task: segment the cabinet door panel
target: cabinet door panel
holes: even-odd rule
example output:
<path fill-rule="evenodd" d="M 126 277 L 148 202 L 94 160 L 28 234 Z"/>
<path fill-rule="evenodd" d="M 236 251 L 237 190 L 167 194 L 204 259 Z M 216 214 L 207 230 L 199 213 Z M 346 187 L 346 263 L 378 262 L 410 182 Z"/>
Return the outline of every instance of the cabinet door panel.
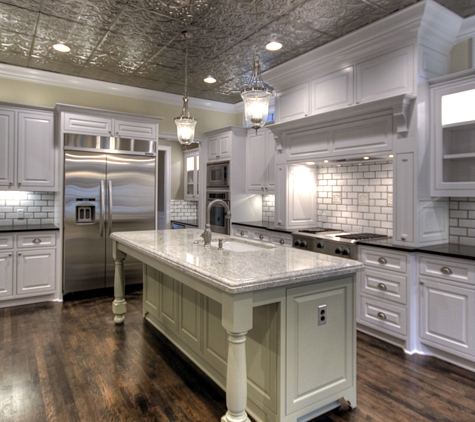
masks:
<path fill-rule="evenodd" d="M 127 138 L 149 140 L 156 140 L 158 137 L 158 124 L 145 123 L 141 122 L 135 122 L 127 121 L 116 119 L 114 122 L 114 131 L 113 133 L 117 136 Z"/>
<path fill-rule="evenodd" d="M 247 135 L 246 146 L 247 156 L 246 160 L 247 190 L 251 192 L 262 192 L 266 186 L 267 154 L 266 130 L 261 130 L 256 133 L 253 131 Z"/>
<path fill-rule="evenodd" d="M 18 184 L 24 187 L 53 187 L 55 183 L 55 173 L 56 169 L 53 124 L 53 114 L 42 114 L 19 112 L 18 117 Z"/>
<path fill-rule="evenodd" d="M 9 298 L 13 296 L 13 257 L 12 252 L 2 252 L 0 255 L 0 300 L 5 298 Z"/>
<path fill-rule="evenodd" d="M 395 195 L 394 202 L 394 236 L 397 240 L 407 242 L 414 242 L 414 222 L 415 218 L 414 203 L 414 173 L 414 156 L 411 152 L 404 154 L 397 154 L 394 163 L 395 167 L 394 172 L 395 177 L 394 182 Z"/>
<path fill-rule="evenodd" d="M 174 331 L 178 331 L 178 301 L 177 282 L 171 277 L 165 274 L 162 274 L 159 290 L 160 302 L 160 318 L 159 318 L 164 325 Z"/>
<path fill-rule="evenodd" d="M 308 116 L 309 112 L 309 85 L 308 83 L 282 91 L 278 95 L 276 101 L 276 122 L 279 123 L 296 119 Z"/>
<path fill-rule="evenodd" d="M 326 112 L 337 109 L 346 107 L 352 105 L 354 101 L 353 86 L 353 66 L 348 67 L 318 78 L 311 82 L 311 114 L 316 114 Z"/>
<path fill-rule="evenodd" d="M 357 102 L 368 102 L 401 94 L 405 94 L 414 92 L 414 62 L 412 45 L 386 54 L 356 65 L 356 82 Z"/>
<path fill-rule="evenodd" d="M 355 334 L 353 316 L 353 289 L 350 278 L 339 282 L 323 283 L 318 287 L 314 285 L 288 289 L 287 300 L 287 344 L 288 364 L 286 370 L 287 397 L 286 404 L 288 413 L 294 412 L 304 408 L 317 400 L 322 400 L 350 387 L 355 384 L 355 375 L 353 371 L 353 364 L 356 358 L 355 353 Z M 320 311 L 319 306 L 326 306 L 326 324 L 320 324 Z"/>
<path fill-rule="evenodd" d="M 421 316 L 421 341 L 438 348 L 451 352 L 455 351 L 464 354 L 475 356 L 475 303 L 475 291 L 447 283 L 440 283 L 421 277 L 421 294 L 420 298 Z"/>
<path fill-rule="evenodd" d="M 112 119 L 103 117 L 83 115 L 71 113 L 64 113 L 64 131 L 70 133 L 101 135 L 110 136 L 112 132 Z"/>
<path fill-rule="evenodd" d="M 289 165 L 288 190 L 288 196 L 287 200 L 288 206 L 287 227 L 312 227 L 316 225 L 316 216 L 317 212 L 316 207 L 316 168 L 302 165 Z"/>
<path fill-rule="evenodd" d="M 15 169 L 14 156 L 14 147 L 15 143 L 14 139 L 14 112 L 8 110 L 0 109 L 0 186 L 10 186 L 14 184 L 14 173 Z"/>
<path fill-rule="evenodd" d="M 38 250 L 27 250 L 17 253 L 17 295 L 29 295 L 42 294 L 46 292 L 54 292 L 56 281 L 56 251 L 53 249 L 42 249 Z"/>
<path fill-rule="evenodd" d="M 201 325 L 202 317 L 202 295 L 195 290 L 181 283 L 179 285 L 179 299 L 181 302 L 179 305 L 180 312 L 179 327 L 178 335 L 182 338 L 184 342 L 200 353 L 202 334 L 202 329 Z"/>

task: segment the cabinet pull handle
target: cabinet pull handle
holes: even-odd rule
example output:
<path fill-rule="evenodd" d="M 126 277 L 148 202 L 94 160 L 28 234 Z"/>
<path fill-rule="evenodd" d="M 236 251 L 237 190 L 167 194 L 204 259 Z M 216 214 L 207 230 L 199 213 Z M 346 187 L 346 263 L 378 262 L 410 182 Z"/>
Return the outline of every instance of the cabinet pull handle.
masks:
<path fill-rule="evenodd" d="M 424 282 L 422 281 L 420 281 L 420 285 L 424 285 Z"/>
<path fill-rule="evenodd" d="M 402 236 L 401 239 L 403 241 L 407 240 L 406 239 L 406 236 Z"/>
<path fill-rule="evenodd" d="M 452 274 L 452 270 L 448 267 L 442 267 L 440 270 L 441 273 L 444 274 L 448 275 Z"/>
<path fill-rule="evenodd" d="M 265 237 L 261 234 L 259 236 L 260 241 L 261 240 Z"/>
<path fill-rule="evenodd" d="M 244 232 L 242 230 L 240 233 L 241 236 L 244 236 Z"/>
<path fill-rule="evenodd" d="M 21 256 L 22 254 L 23 253 L 18 253 L 18 256 Z"/>
<path fill-rule="evenodd" d="M 282 239 L 280 239 L 280 244 L 284 245 L 283 244 L 286 242 Z"/>
<path fill-rule="evenodd" d="M 378 312 L 377 316 L 381 319 L 384 320 L 386 320 L 386 315 L 382 312 Z"/>
<path fill-rule="evenodd" d="M 379 283 L 378 286 L 379 289 L 385 291 L 387 290 L 387 286 L 383 283 Z"/>
<path fill-rule="evenodd" d="M 387 260 L 383 257 L 380 257 L 378 260 L 379 263 L 385 265 L 383 264 L 387 264 Z"/>
<path fill-rule="evenodd" d="M 37 238 L 33 239 L 32 243 L 36 244 L 40 244 L 41 243 L 41 239 Z"/>

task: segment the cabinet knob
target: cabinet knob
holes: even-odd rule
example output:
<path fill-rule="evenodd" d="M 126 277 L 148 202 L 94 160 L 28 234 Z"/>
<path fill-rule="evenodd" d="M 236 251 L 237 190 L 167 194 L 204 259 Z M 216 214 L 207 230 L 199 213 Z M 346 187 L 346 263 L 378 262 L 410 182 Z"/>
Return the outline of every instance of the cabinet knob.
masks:
<path fill-rule="evenodd" d="M 401 236 L 401 240 L 404 241 L 406 240 L 406 236 Z"/>
<path fill-rule="evenodd" d="M 41 243 L 41 239 L 37 238 L 33 239 L 32 243 L 36 244 L 40 244 Z"/>
<path fill-rule="evenodd" d="M 424 282 L 422 281 L 420 281 L 420 285 L 424 285 Z"/>
<path fill-rule="evenodd" d="M 19 254 L 18 252 L 18 256 L 21 256 L 22 255 L 21 251 Z"/>
<path fill-rule="evenodd" d="M 241 236 L 244 236 L 244 232 L 242 230 L 240 233 Z"/>
<path fill-rule="evenodd" d="M 387 264 L 387 260 L 383 257 L 380 257 L 378 260 L 379 263 L 384 265 Z"/>
<path fill-rule="evenodd" d="M 261 234 L 259 236 L 260 241 L 261 240 L 265 237 Z"/>
<path fill-rule="evenodd" d="M 382 312 L 378 312 L 377 316 L 381 319 L 384 320 L 386 320 L 387 319 L 385 314 Z"/>
<path fill-rule="evenodd" d="M 379 289 L 385 291 L 387 290 L 387 286 L 383 283 L 379 283 L 378 286 Z"/>
<path fill-rule="evenodd" d="M 284 245 L 283 244 L 286 242 L 282 239 L 280 239 L 280 244 Z"/>
<path fill-rule="evenodd" d="M 440 270 L 441 273 L 444 274 L 448 275 L 452 274 L 452 270 L 448 267 L 442 267 Z"/>

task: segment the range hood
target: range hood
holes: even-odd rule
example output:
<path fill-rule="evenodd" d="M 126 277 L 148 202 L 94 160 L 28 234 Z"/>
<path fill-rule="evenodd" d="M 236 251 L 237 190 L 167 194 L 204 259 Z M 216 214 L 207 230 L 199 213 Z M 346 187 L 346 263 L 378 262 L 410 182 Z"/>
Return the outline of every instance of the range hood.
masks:
<path fill-rule="evenodd" d="M 340 109 L 289 121 L 270 125 L 267 127 L 273 132 L 277 145 L 277 150 L 282 151 L 284 138 L 288 133 L 322 127 L 341 124 L 348 121 L 368 118 L 383 114 L 393 114 L 395 131 L 399 138 L 407 137 L 409 130 L 410 118 L 415 100 L 415 95 L 409 94 L 403 94 L 397 96 L 355 105 Z"/>

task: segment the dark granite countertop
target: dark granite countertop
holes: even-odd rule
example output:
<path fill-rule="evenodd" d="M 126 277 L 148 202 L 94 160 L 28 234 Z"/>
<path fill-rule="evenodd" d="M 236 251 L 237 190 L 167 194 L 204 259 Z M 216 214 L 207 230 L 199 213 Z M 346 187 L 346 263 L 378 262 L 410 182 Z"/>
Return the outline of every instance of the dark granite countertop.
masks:
<path fill-rule="evenodd" d="M 37 225 L 13 226 L 0 226 L 0 232 L 4 233 L 13 232 L 17 232 L 38 231 L 42 231 L 59 230 L 59 227 L 53 224 L 35 224 Z"/>
<path fill-rule="evenodd" d="M 172 223 L 184 224 L 192 226 L 198 227 L 198 219 L 188 219 L 190 220 L 184 219 L 172 219 L 171 222 Z"/>
<path fill-rule="evenodd" d="M 408 252 L 419 252 L 440 255 L 464 259 L 475 260 L 475 247 L 448 243 L 430 246 L 411 247 L 407 247 L 393 244 L 391 238 L 387 239 L 358 241 L 358 245 L 365 245 L 386 248 Z"/>
<path fill-rule="evenodd" d="M 233 222 L 232 224 L 240 225 L 245 226 L 252 227 L 260 229 L 264 229 L 274 231 L 286 233 L 290 233 L 294 232 L 292 230 L 284 229 L 275 225 L 275 223 L 271 222 L 256 221 L 253 221 L 249 222 Z"/>

